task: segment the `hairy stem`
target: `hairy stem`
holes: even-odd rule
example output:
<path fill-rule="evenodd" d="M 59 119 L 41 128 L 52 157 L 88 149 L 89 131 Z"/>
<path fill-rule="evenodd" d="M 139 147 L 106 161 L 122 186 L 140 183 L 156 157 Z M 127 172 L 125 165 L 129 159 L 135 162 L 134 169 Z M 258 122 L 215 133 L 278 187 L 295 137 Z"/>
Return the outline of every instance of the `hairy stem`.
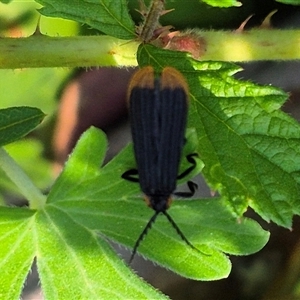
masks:
<path fill-rule="evenodd" d="M 137 42 L 122 40 L 107 36 L 88 36 L 66 37 L 50 37 L 42 36 L 32 36 L 28 38 L 5 38 L 1 39 L 0 48 L 0 68 L 4 69 L 27 68 L 52 67 L 81 67 L 104 66 L 132 66 L 137 65 L 135 55 L 137 48 Z"/>
<path fill-rule="evenodd" d="M 198 32 L 207 41 L 207 50 L 202 59 L 205 60 L 217 60 L 241 62 L 244 61 L 275 60 L 300 60 L 300 30 L 283 30 L 261 29 L 254 29 L 249 31 L 236 32 L 232 31 L 214 31 Z"/>
<path fill-rule="evenodd" d="M 0 68 L 4 69 L 13 68 L 60 67 L 80 67 L 103 66 L 136 66 L 137 64 L 135 56 L 138 44 L 136 41 L 127 41 L 118 39 L 108 36 L 93 36 L 59 37 L 33 36 L 27 38 L 5 38 L 1 39 L 0 48 Z M 206 41 L 206 51 L 200 60 L 217 60 L 238 62 L 247 61 L 270 60 L 300 60 L 300 30 L 279 30 L 255 29 L 253 30 L 240 32 L 232 31 L 191 31 Z"/>

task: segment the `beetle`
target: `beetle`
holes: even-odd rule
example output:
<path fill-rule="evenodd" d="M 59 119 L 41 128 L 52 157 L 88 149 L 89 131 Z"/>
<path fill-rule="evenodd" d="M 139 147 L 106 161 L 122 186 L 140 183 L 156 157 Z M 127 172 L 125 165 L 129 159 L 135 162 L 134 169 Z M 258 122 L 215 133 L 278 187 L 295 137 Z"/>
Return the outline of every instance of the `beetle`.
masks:
<path fill-rule="evenodd" d="M 192 182 L 188 182 L 190 192 L 174 193 L 176 186 L 176 180 L 184 177 L 196 167 L 195 154 L 188 155 L 187 159 L 192 165 L 179 176 L 178 172 L 181 154 L 185 141 L 185 134 L 188 110 L 189 94 L 188 86 L 182 74 L 174 68 L 170 67 L 165 67 L 159 76 L 156 75 L 152 66 L 147 66 L 137 71 L 133 76 L 130 82 L 127 95 L 135 160 L 137 165 L 137 170 L 133 169 L 126 172 L 122 175 L 122 178 L 139 183 L 141 189 L 145 196 L 145 201 L 155 212 L 148 222 L 134 245 L 130 260 L 132 262 L 140 243 L 146 235 L 159 214 L 165 215 L 184 242 L 194 249 L 199 250 L 192 245 L 185 236 L 175 222 L 167 212 L 172 202 L 172 194 L 185 197 L 194 195 L 197 185 Z M 134 177 L 138 174 L 138 178 Z"/>

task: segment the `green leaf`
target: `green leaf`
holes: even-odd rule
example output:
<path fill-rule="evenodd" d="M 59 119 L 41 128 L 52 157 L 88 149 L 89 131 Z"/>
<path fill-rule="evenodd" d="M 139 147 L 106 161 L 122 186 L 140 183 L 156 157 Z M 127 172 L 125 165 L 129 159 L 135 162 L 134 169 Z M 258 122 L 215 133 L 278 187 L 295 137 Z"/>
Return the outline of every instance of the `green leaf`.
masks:
<path fill-rule="evenodd" d="M 153 289 L 152 289 L 145 283 L 138 279 L 136 275 L 128 270 L 125 265 L 112 250 L 103 237 L 99 237 L 93 232 L 79 223 L 72 215 L 58 207 L 51 205 L 37 215 L 36 235 L 37 237 L 37 265 L 44 295 L 49 299 L 141 299 L 145 298 L 152 299 L 166 299 Z"/>
<path fill-rule="evenodd" d="M 45 206 L 39 210 L 31 210 L 24 208 L 10 208 L 0 207 L 0 266 L 5 272 L 0 284 L 1 299 L 18 299 L 23 284 L 35 256 L 45 299 L 167 299 L 131 272 L 123 261 L 116 255 L 107 242 L 107 239 L 112 239 L 129 247 L 133 246 L 137 237 L 153 212 L 143 202 L 139 196 L 139 185 L 121 179 L 121 174 L 125 171 L 127 166 L 134 164 L 131 145 L 123 150 L 121 154 L 100 170 L 98 165 L 103 161 L 106 145 L 105 137 L 99 130 L 92 128 L 82 136 L 64 169 L 52 188 Z M 248 254 L 259 250 L 268 241 L 268 234 L 254 221 L 244 218 L 237 220 L 233 217 L 222 200 L 217 198 L 188 201 L 175 201 L 169 212 L 190 240 L 202 253 L 197 252 L 186 246 L 163 217 L 159 218 L 140 247 L 141 253 L 176 272 L 190 278 L 207 280 L 227 277 L 230 270 L 230 261 L 221 251 L 233 254 Z"/>
<path fill-rule="evenodd" d="M 40 11 L 43 15 L 53 17 L 59 17 L 72 20 L 86 24 L 108 35 L 123 39 L 135 39 L 135 31 L 134 24 L 128 12 L 126 0 L 121 0 L 117 1 L 113 0 L 71 0 L 67 1 L 57 0 L 36 0 L 45 7 L 40 9 Z"/>
<path fill-rule="evenodd" d="M 10 143 L 19 139 L 27 134 L 35 128 L 43 119 L 45 115 L 38 109 L 33 107 L 11 107 L 4 109 L 0 109 L 0 146 Z"/>
<path fill-rule="evenodd" d="M 189 83 L 192 106 L 190 112 L 190 125 L 196 128 L 199 139 L 199 154 L 205 165 L 203 173 L 207 181 L 214 190 L 218 190 L 227 203 L 237 215 L 242 215 L 249 205 L 266 220 L 271 220 L 282 226 L 290 227 L 293 215 L 300 213 L 299 193 L 300 139 L 300 128 L 298 123 L 279 109 L 287 98 L 287 94 L 276 88 L 269 86 L 261 86 L 248 82 L 238 81 L 231 76 L 240 69 L 233 64 L 221 62 L 199 62 L 188 58 L 186 54 L 162 50 L 146 45 L 140 47 L 138 54 L 139 65 L 152 65 L 160 71 L 164 66 L 173 66 L 180 70 L 186 77 Z"/>
<path fill-rule="evenodd" d="M 93 129 L 84 135 L 69 160 L 64 170 L 53 187 L 48 198 L 48 202 L 73 217 L 76 222 L 113 240 L 132 248 L 135 241 L 153 213 L 144 203 L 141 199 L 138 185 L 121 179 L 121 174 L 134 165 L 132 146 L 128 147 L 116 158 L 99 171 L 98 167 L 104 156 L 105 143 L 102 136 L 94 129 Z M 189 201 L 175 201 L 169 212 L 189 239 L 202 253 L 197 252 L 191 249 L 177 236 L 172 227 L 163 216 L 158 219 L 139 249 L 141 253 L 172 270 L 186 277 L 202 280 L 210 280 L 227 277 L 230 271 L 230 263 L 228 259 L 221 251 L 234 254 L 252 253 L 260 249 L 267 242 L 268 234 L 255 222 L 245 219 L 239 222 L 234 218 L 221 200 L 213 200 Z"/>
<path fill-rule="evenodd" d="M 45 205 L 43 209 L 37 211 L 21 208 L 10 208 L 0 207 L 0 238 L 1 242 L 0 257 L 0 266 L 5 270 L 3 274 L 4 278 L 0 283 L 0 293 L 1 299 L 19 299 L 22 287 L 35 256 L 44 296 L 49 299 L 167 299 L 150 287 L 127 268 L 125 264 L 121 261 L 108 244 L 103 234 L 99 236 L 95 230 L 91 230 L 84 224 L 80 224 L 73 213 L 58 203 L 51 203 L 52 192 L 49 196 L 49 203 Z M 77 180 L 81 176 L 83 191 L 89 190 L 90 184 L 86 187 L 84 183 L 97 178 L 99 162 L 103 158 L 106 143 L 104 135 L 93 129 L 88 133 L 84 135 L 71 159 L 78 164 L 74 175 L 67 168 L 55 185 L 54 191 L 58 192 L 60 185 L 63 181 L 63 188 L 55 200 L 64 203 L 63 194 L 67 190 L 75 192 L 75 199 L 80 194 L 81 186 Z M 92 204 L 86 196 L 80 199 L 92 209 Z M 99 188 L 99 181 L 94 182 Z"/>
<path fill-rule="evenodd" d="M 275 0 L 278 2 L 286 4 L 295 5 L 300 5 L 300 0 Z"/>
<path fill-rule="evenodd" d="M 239 1 L 233 0 L 202 0 L 202 2 L 204 2 L 209 5 L 215 7 L 231 7 L 233 6 L 238 7 L 239 7 L 243 4 Z"/>
<path fill-rule="evenodd" d="M 145 299 L 147 294 L 148 299 L 166 299 L 149 287 L 126 268 L 123 262 L 119 260 L 105 241 L 99 238 L 93 233 L 79 224 L 69 215 L 58 208 L 50 206 L 38 212 L 17 208 L 0 208 L 0 231 L 1 235 L 0 264 L 4 271 L 0 286 L 0 293 L 1 299 L 18 299 L 23 285 L 34 258 L 36 258 L 44 295 L 48 299 L 130 299 Z"/>
<path fill-rule="evenodd" d="M 0 299 L 19 299 L 22 287 L 33 262 L 35 250 L 34 243 L 35 245 L 35 239 L 33 230 L 34 220 L 34 212 L 27 209 L 12 208 L 0 207 L 0 241 L 1 245 L 0 250 L 0 265 L 2 272 L 0 284 Z"/>

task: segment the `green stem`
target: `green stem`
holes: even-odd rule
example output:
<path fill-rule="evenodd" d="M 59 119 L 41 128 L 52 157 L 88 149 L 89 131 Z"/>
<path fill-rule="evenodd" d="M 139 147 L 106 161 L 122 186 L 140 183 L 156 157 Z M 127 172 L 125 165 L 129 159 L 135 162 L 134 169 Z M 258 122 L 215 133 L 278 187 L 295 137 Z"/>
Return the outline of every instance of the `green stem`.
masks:
<path fill-rule="evenodd" d="M 127 41 L 118 39 L 108 36 L 88 36 L 66 37 L 50 37 L 42 36 L 32 36 L 28 38 L 2 38 L 0 44 L 0 69 L 28 68 L 51 67 L 81 67 L 104 66 L 137 66 L 135 54 L 137 50 L 137 43 L 133 41 Z"/>
<path fill-rule="evenodd" d="M 0 148 L 0 167 L 6 174 L 15 184 L 20 190 L 24 197 L 29 201 L 29 205 L 31 209 L 39 209 L 43 208 L 46 202 L 46 196 L 41 193 L 40 191 L 33 183 L 30 179 L 13 159 L 9 155 L 3 148 Z"/>
<path fill-rule="evenodd" d="M 135 56 L 138 44 L 136 41 L 126 41 L 107 36 L 52 37 L 42 36 L 34 36 L 27 38 L 5 38 L 1 39 L 0 48 L 0 69 L 17 68 L 54 67 L 80 67 L 103 66 L 136 66 L 137 64 Z M 204 39 L 206 44 L 206 51 L 200 60 L 217 60 L 238 62 L 245 61 L 272 60 L 300 60 L 300 30 L 277 30 L 255 29 L 250 31 L 237 32 L 233 31 L 196 31 L 196 33 Z"/>
<path fill-rule="evenodd" d="M 206 41 L 207 47 L 207 51 L 201 59 L 206 60 L 216 60 L 242 62 L 248 61 L 271 60 L 300 60 L 300 30 L 283 30 L 261 29 L 252 29 L 254 30 L 240 32 L 230 31 L 209 31 L 203 32 L 199 31 L 199 33 Z"/>

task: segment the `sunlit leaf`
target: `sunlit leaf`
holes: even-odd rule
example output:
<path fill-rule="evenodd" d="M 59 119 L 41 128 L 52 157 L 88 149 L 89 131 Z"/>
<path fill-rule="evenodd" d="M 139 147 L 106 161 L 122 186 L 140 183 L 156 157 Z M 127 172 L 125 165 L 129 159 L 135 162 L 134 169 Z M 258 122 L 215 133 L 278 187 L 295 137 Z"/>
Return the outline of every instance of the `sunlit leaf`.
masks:
<path fill-rule="evenodd" d="M 243 4 L 239 1 L 233 0 L 200 0 L 203 2 L 207 3 L 209 5 L 216 7 L 231 7 L 233 6 L 238 7 L 242 5 Z"/>
<path fill-rule="evenodd" d="M 127 10 L 127 1 L 123 0 L 116 1 L 114 0 L 71 0 L 67 1 L 55 0 L 36 0 L 44 6 L 39 11 L 46 16 L 63 18 L 72 20 L 86 24 L 108 35 L 114 36 L 123 39 L 133 39 L 135 36 L 134 24 Z"/>
<path fill-rule="evenodd" d="M 233 64 L 222 62 L 201 62 L 188 59 L 184 53 L 165 51 L 146 45 L 140 48 L 138 58 L 141 65 L 154 65 L 159 71 L 165 66 L 174 66 L 184 74 L 189 82 L 192 106 L 190 112 L 190 125 L 196 128 L 199 141 L 199 152 L 205 165 L 203 173 L 212 189 L 217 190 L 235 213 L 241 215 L 250 206 L 264 218 L 286 227 L 290 227 L 293 215 L 300 213 L 299 192 L 300 152 L 300 126 L 296 121 L 279 109 L 287 98 L 287 94 L 277 88 L 270 86 L 261 86 L 248 82 L 238 81 L 231 76 L 240 70 Z"/>

